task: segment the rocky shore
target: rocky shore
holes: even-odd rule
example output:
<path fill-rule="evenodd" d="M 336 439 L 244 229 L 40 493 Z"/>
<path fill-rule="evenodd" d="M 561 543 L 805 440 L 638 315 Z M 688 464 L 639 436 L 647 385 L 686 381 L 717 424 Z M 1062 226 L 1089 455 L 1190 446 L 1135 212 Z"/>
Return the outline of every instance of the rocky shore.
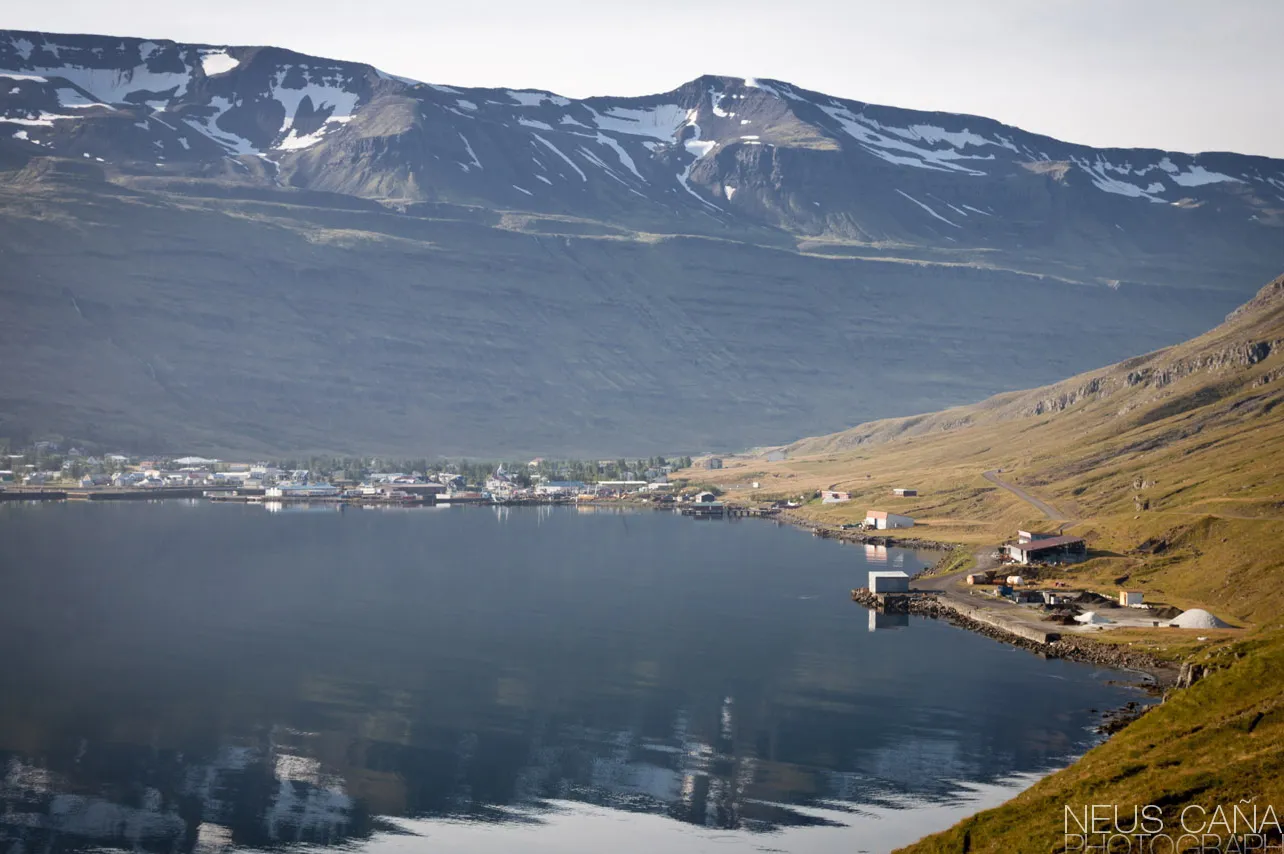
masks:
<path fill-rule="evenodd" d="M 1146 653 L 1076 637 L 1063 637 L 1049 643 L 1038 643 L 995 626 L 980 622 L 961 613 L 932 593 L 920 593 L 894 597 L 881 601 L 863 588 L 852 591 L 853 600 L 866 607 L 887 612 L 911 614 L 944 620 L 952 624 L 1004 643 L 1024 649 L 1047 658 L 1056 658 L 1084 662 L 1118 669 L 1142 672 L 1152 679 L 1156 688 L 1167 686 L 1175 681 L 1177 674 L 1172 665 Z"/>

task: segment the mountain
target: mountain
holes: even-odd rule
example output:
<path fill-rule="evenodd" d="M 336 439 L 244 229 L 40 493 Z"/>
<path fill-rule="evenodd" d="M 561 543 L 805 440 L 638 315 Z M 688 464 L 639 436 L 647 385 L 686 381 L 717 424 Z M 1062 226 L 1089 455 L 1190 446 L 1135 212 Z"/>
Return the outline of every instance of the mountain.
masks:
<path fill-rule="evenodd" d="M 980 117 L 897 109 L 830 97 L 780 81 L 705 76 L 659 96 L 570 99 L 547 92 L 434 85 L 391 76 L 368 65 L 312 57 L 276 48 L 182 44 L 160 40 L 0 31 L 0 249 L 7 261 L 0 302 L 15 323 L 0 345 L 6 364 L 21 365 L 0 388 L 0 430 L 16 437 L 50 431 L 103 442 L 257 453 L 292 451 L 642 453 L 768 443 L 869 418 L 934 408 L 1040 382 L 1191 335 L 1248 295 L 1245 288 L 1284 265 L 1284 161 L 1240 155 L 1094 149 L 1039 136 Z"/>

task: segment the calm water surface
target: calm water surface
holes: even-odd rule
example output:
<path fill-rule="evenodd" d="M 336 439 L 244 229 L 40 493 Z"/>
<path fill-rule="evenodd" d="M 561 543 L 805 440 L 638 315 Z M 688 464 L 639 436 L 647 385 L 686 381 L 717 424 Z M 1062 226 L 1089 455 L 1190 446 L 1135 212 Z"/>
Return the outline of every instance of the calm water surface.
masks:
<path fill-rule="evenodd" d="M 1091 746 L 1094 712 L 1138 698 L 1107 670 L 1035 657 L 937 622 L 917 618 L 875 622 L 846 596 L 870 568 L 919 568 L 914 553 L 845 546 L 759 521 L 696 521 L 667 514 L 540 509 L 284 510 L 194 502 L 0 505 L 0 854 L 118 849 L 211 854 L 233 850 L 344 845 L 371 852 L 887 851 L 1000 800 Z"/>

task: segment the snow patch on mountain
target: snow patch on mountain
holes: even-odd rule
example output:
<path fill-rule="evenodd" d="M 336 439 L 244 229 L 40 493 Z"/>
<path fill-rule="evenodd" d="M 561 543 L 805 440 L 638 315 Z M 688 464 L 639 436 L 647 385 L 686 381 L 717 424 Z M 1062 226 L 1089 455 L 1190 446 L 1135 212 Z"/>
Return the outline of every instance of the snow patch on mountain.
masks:
<path fill-rule="evenodd" d="M 32 82 L 47 83 L 48 79 L 43 76 L 27 74 L 23 74 L 8 72 L 0 72 L 0 78 L 4 78 L 19 81 L 27 81 Z"/>
<path fill-rule="evenodd" d="M 1070 158 L 1071 162 L 1088 174 L 1092 182 L 1098 189 L 1114 194 L 1134 198 L 1144 198 L 1152 202 L 1162 203 L 1166 201 L 1155 196 L 1164 189 L 1161 184 L 1159 191 L 1144 189 L 1134 184 L 1106 173 L 1113 171 L 1117 174 L 1132 174 L 1132 169 L 1116 166 L 1099 155 L 1096 161 L 1092 161 L 1074 156 Z"/>
<path fill-rule="evenodd" d="M 726 96 L 725 93 L 721 93 L 710 87 L 709 92 L 711 99 L 712 112 L 716 117 L 723 118 L 728 118 L 733 117 L 737 114 L 725 110 L 721 108 L 721 104 Z"/>
<path fill-rule="evenodd" d="M 566 155 L 550 142 L 542 137 L 538 134 L 532 134 L 535 140 L 541 143 L 565 162 L 581 177 L 582 181 L 587 182 L 587 178 L 584 172 Z"/>
<path fill-rule="evenodd" d="M 700 127 L 695 121 L 698 111 L 692 110 L 689 114 L 689 122 L 694 131 L 693 137 L 684 142 L 684 146 L 689 153 L 695 155 L 694 159 L 684 167 L 683 171 L 677 176 L 677 180 L 684 190 L 696 198 L 703 204 L 716 210 L 722 210 L 696 192 L 689 184 L 689 176 L 696 162 L 716 145 L 716 141 L 706 141 L 700 140 Z"/>
<path fill-rule="evenodd" d="M 654 107 L 640 108 L 614 107 L 601 112 L 589 108 L 593 115 L 596 127 L 601 130 L 640 136 L 645 136 L 668 142 L 672 142 L 679 128 L 686 124 L 692 117 L 695 111 L 689 111 L 676 104 L 665 104 Z"/>
<path fill-rule="evenodd" d="M 957 228 L 963 227 L 938 213 L 928 205 L 916 199 L 903 191 L 896 189 L 896 192 L 922 209 L 936 219 Z"/>
<path fill-rule="evenodd" d="M 334 77 L 311 69 L 306 76 L 310 81 L 299 87 L 286 86 L 286 81 L 291 71 L 291 66 L 284 66 L 276 72 L 270 95 L 285 108 L 286 116 L 279 131 L 285 132 L 291 128 L 300 106 L 305 98 L 309 99 L 312 109 L 319 111 L 331 109 L 330 118 L 346 119 L 351 117 L 359 99 L 358 93 L 350 92 L 338 85 L 341 80 L 337 69 L 333 69 Z"/>
<path fill-rule="evenodd" d="M 69 116 L 39 111 L 35 113 L 35 117 L 28 116 L 24 117 L 0 117 L 0 121 L 20 125 L 36 127 L 53 127 L 53 121 L 78 118 L 75 116 Z"/>
<path fill-rule="evenodd" d="M 714 140 L 702 140 L 699 138 L 700 132 L 700 128 L 698 124 L 692 123 L 690 126 L 694 129 L 695 134 L 692 138 L 685 141 L 684 146 L 687 151 L 692 154 L 698 159 L 703 157 L 719 144 Z"/>
<path fill-rule="evenodd" d="M 190 72 L 153 72 L 143 64 L 130 69 L 99 69 L 70 66 L 41 67 L 36 70 L 48 75 L 63 77 L 81 89 L 89 92 L 100 101 L 111 104 L 166 102 L 171 99 L 183 96 L 187 91 L 190 78 Z"/>
<path fill-rule="evenodd" d="M 309 134 L 299 135 L 296 128 L 292 127 L 284 140 L 273 147 L 278 150 L 293 151 L 305 149 L 320 142 L 328 132 L 342 126 L 350 120 L 350 116 L 330 118 L 317 130 Z"/>
<path fill-rule="evenodd" d="M 205 118 L 184 118 L 183 120 L 187 126 L 209 138 L 225 148 L 229 154 L 236 155 L 256 154 L 257 150 L 249 140 L 224 130 L 218 124 L 218 119 L 234 106 L 228 98 L 216 96 L 210 99 L 210 106 L 214 111 L 213 115 Z"/>
<path fill-rule="evenodd" d="M 55 93 L 60 105 L 64 108 L 77 109 L 96 107 L 101 107 L 108 110 L 115 110 L 116 108 L 87 98 L 77 90 L 65 87 L 56 89 Z"/>
<path fill-rule="evenodd" d="M 1175 173 L 1171 175 L 1173 181 L 1182 186 L 1191 187 L 1223 182 L 1229 182 L 1244 183 L 1240 179 L 1221 173 L 1210 171 L 1199 165 L 1191 165 L 1186 173 Z"/>
<path fill-rule="evenodd" d="M 210 49 L 200 51 L 201 63 L 203 72 L 207 77 L 222 74 L 232 70 L 239 66 L 240 62 L 229 55 L 225 49 Z"/>
<path fill-rule="evenodd" d="M 646 181 L 638 170 L 634 161 L 619 142 L 605 134 L 598 132 L 596 139 L 601 144 L 606 145 L 614 150 L 622 165 L 634 174 L 637 178 L 645 183 Z"/>
<path fill-rule="evenodd" d="M 475 153 L 468 139 L 460 132 L 459 136 L 462 141 L 471 160 L 471 165 L 480 170 L 484 168 Z M 466 172 L 470 169 L 468 164 L 460 164 Z"/>
<path fill-rule="evenodd" d="M 521 91 L 505 90 L 505 94 L 522 106 L 539 106 L 545 103 L 551 103 L 561 107 L 569 106 L 570 100 L 547 92 L 531 91 Z"/>
<path fill-rule="evenodd" d="M 949 133 L 942 129 L 921 125 L 922 132 L 914 129 L 888 127 L 862 114 L 854 114 L 847 108 L 835 102 L 828 105 L 820 105 L 820 109 L 837 122 L 847 134 L 857 141 L 871 154 L 893 164 L 940 171 L 952 171 L 981 177 L 987 173 L 958 163 L 963 160 L 993 160 L 993 155 L 967 155 L 958 151 L 959 147 L 1002 144 L 967 132 Z M 942 141 L 951 147 L 936 149 L 913 144 L 909 139 L 916 139 L 926 142 Z"/>

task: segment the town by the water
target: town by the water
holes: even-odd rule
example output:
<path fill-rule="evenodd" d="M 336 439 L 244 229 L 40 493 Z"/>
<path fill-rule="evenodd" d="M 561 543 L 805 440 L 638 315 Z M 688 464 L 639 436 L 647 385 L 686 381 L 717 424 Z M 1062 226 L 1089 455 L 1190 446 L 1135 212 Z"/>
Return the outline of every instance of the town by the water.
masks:
<path fill-rule="evenodd" d="M 1107 590 L 1068 586 L 1061 570 L 1091 557 L 1085 538 L 1050 531 L 1019 530 L 1008 540 L 977 552 L 959 569 L 957 548 L 914 534 L 914 517 L 872 507 L 855 523 L 825 524 L 793 513 L 806 504 L 843 505 L 853 501 L 851 492 L 829 489 L 763 500 L 758 481 L 725 488 L 700 479 L 725 468 L 721 456 L 601 460 L 555 460 L 538 457 L 523 463 L 335 458 L 247 462 L 192 456 L 140 456 L 123 453 L 92 453 L 52 441 L 40 441 L 7 455 L 8 468 L 0 471 L 0 501 L 112 501 L 182 499 L 245 503 L 276 513 L 286 510 L 437 506 L 518 506 L 569 505 L 583 509 L 625 507 L 665 510 L 696 518 L 760 517 L 805 528 L 815 535 L 861 545 L 870 568 L 866 585 L 852 590 L 852 600 L 870 609 L 870 630 L 900 626 L 908 613 L 936 617 L 1042 654 L 1147 670 L 1157 688 L 1181 677 L 1152 655 L 1084 641 L 1102 631 L 1166 627 L 1207 631 L 1232 628 L 1202 608 L 1183 611 L 1161 602 L 1146 602 L 1143 591 L 1121 587 Z M 917 578 L 887 564 L 890 545 L 948 552 Z M 889 500 L 919 499 L 919 489 L 906 486 L 889 489 Z M 762 458 L 782 462 L 783 451 L 770 451 Z"/>

